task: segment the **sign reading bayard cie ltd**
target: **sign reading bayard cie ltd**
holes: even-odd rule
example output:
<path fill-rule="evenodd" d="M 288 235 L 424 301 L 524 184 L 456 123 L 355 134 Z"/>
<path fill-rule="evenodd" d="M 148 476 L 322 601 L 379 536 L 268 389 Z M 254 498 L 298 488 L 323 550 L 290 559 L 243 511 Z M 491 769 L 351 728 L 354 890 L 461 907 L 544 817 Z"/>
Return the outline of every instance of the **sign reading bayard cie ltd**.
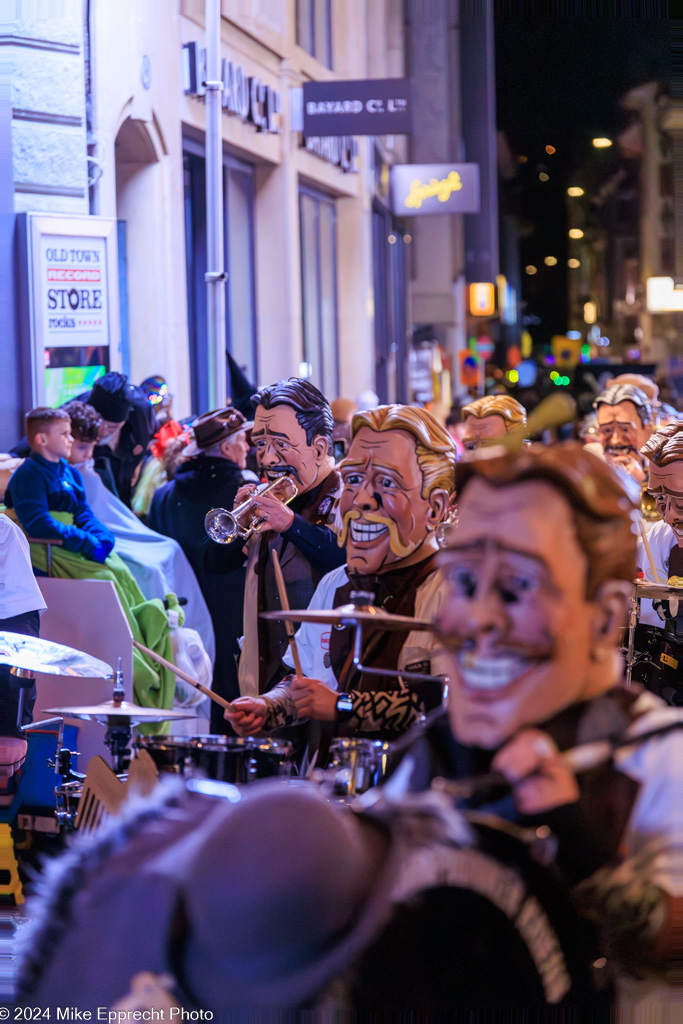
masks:
<path fill-rule="evenodd" d="M 479 165 L 472 163 L 460 164 L 418 165 L 394 165 L 391 169 L 391 204 L 393 214 L 401 216 L 478 213 L 480 206 Z"/>
<path fill-rule="evenodd" d="M 406 134 L 411 130 L 410 86 L 408 79 L 372 79 L 351 81 L 305 82 L 303 86 L 303 132 L 305 136 L 336 136 Z"/>

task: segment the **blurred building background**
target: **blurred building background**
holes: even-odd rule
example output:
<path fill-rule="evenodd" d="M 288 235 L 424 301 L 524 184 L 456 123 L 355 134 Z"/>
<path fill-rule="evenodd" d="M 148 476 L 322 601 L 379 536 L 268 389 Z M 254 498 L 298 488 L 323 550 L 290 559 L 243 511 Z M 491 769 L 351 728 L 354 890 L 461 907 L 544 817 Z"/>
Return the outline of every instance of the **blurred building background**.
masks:
<path fill-rule="evenodd" d="M 459 15 L 456 0 L 425 4 L 416 0 L 222 0 L 224 192 L 226 270 L 226 347 L 251 382 L 261 383 L 292 374 L 308 375 L 331 398 L 374 389 L 382 401 L 412 399 L 426 364 L 414 352 L 428 353 L 429 384 L 441 382 L 449 405 L 452 366 L 467 337 L 466 279 L 493 280 L 498 271 L 495 101 L 492 18 Z M 60 4 L 14 0 L 15 21 L 6 23 L 3 50 L 11 62 L 12 207 L 14 211 L 111 218 L 117 221 L 120 336 L 110 360 L 137 382 L 156 372 L 167 377 L 179 416 L 206 409 L 208 397 L 205 292 L 205 103 L 203 94 L 204 0 L 62 0 Z M 301 132 L 301 89 L 306 80 L 407 77 L 412 79 L 415 114 L 411 136 L 306 139 Z M 483 212 L 468 216 L 394 218 L 389 202 L 389 172 L 394 163 L 447 163 L 468 160 L 480 164 Z"/>
<path fill-rule="evenodd" d="M 659 81 L 644 82 L 621 95 L 622 130 L 612 147 L 578 163 L 572 182 L 583 190 L 554 208 L 532 191 L 557 155 L 529 160 L 496 116 L 496 38 L 505 39 L 506 26 L 485 7 L 452 0 L 222 0 L 224 220 L 226 283 L 226 348 L 251 383 L 260 385 L 291 374 L 308 376 L 331 398 L 374 390 L 381 401 L 426 401 L 448 408 L 453 397 L 495 385 L 515 390 L 552 367 L 554 337 L 577 342 L 575 357 L 665 362 L 683 360 L 678 312 L 653 313 L 647 306 L 647 279 L 683 276 L 675 215 L 683 194 L 674 157 L 683 147 L 681 100 L 671 102 Z M 31 349 L 32 321 L 25 213 L 105 219 L 114 225 L 116 244 L 109 367 L 125 371 L 136 384 L 153 373 L 167 377 L 178 417 L 206 410 L 210 392 L 204 273 L 206 268 L 204 0 L 8 0 L 0 37 L 0 141 L 8 155 L 0 175 L 0 248 L 11 274 L 3 283 L 7 341 L 0 353 L 0 372 L 20 384 L 0 412 L 2 433 L 13 437 L 24 409 L 40 396 L 43 350 Z M 308 81 L 405 77 L 412 83 L 413 131 L 405 136 L 306 138 L 302 132 L 302 84 Z M 389 184 L 394 165 L 476 163 L 482 184 L 478 214 L 398 217 L 392 213 Z M 548 256 L 566 276 L 565 292 L 547 290 L 552 274 L 526 257 L 546 221 L 570 236 L 563 250 Z M 491 307 L 474 305 L 470 285 L 486 284 Z"/>

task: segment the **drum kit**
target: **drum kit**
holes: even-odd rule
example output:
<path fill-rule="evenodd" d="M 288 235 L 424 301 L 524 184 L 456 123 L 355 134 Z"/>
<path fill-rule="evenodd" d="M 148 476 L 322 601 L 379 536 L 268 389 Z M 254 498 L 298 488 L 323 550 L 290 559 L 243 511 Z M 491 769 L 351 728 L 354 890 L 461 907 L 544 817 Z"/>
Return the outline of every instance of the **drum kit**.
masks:
<path fill-rule="evenodd" d="M 629 685 L 633 682 L 640 682 L 672 705 L 679 706 L 683 703 L 683 686 L 680 662 L 683 657 L 683 587 L 669 583 L 635 580 L 630 605 L 629 623 L 622 649 L 626 664 L 626 680 Z M 666 622 L 660 627 L 641 622 L 641 600 L 650 600 L 661 604 L 666 616 Z"/>
<path fill-rule="evenodd" d="M 78 814 L 86 776 L 72 768 L 72 759 L 78 755 L 62 746 L 64 719 L 94 721 L 105 727 L 104 744 L 109 748 L 112 774 L 125 783 L 132 759 L 148 756 L 160 775 L 180 775 L 184 780 L 207 779 L 240 786 L 261 778 L 277 776 L 286 781 L 293 781 L 292 743 L 276 739 L 214 735 L 181 736 L 133 735 L 135 727 L 194 717 L 186 711 L 139 706 L 125 699 L 120 662 L 116 672 L 110 665 L 82 651 L 36 637 L 0 631 L 0 664 L 9 665 L 12 675 L 29 678 L 40 672 L 74 678 L 113 679 L 112 698 L 99 704 L 63 705 L 42 709 L 52 717 L 22 727 L 26 733 L 53 723 L 58 726 L 57 755 L 53 764 L 58 784 L 55 788 L 57 822 L 68 828 L 78 827 Z M 311 778 L 326 789 L 332 799 L 348 802 L 376 785 L 385 775 L 392 744 L 362 738 L 340 737 L 332 742 L 329 769 L 311 773 Z M 411 680 L 444 681 L 421 673 L 404 673 L 368 668 L 360 663 L 363 629 L 400 630 L 432 630 L 431 622 L 390 614 L 372 604 L 372 595 L 352 594 L 352 603 L 330 611 L 285 610 L 288 621 L 313 622 L 339 628 L 354 627 L 356 631 L 354 666 L 368 674 L 404 676 Z M 283 612 L 263 613 L 267 617 L 283 618 Z M 209 691 L 209 696 L 229 705 Z"/>

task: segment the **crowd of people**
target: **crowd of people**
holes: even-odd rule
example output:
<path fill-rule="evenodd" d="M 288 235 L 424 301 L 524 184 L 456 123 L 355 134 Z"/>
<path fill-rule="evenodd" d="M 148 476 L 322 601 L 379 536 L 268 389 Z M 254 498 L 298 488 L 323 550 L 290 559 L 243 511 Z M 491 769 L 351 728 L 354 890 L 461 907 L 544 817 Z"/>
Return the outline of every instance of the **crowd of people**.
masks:
<path fill-rule="evenodd" d="M 678 977 L 683 950 L 683 804 L 681 797 L 683 674 L 683 536 L 683 422 L 647 378 L 632 373 L 608 382 L 584 422 L 568 425 L 575 438 L 558 442 L 555 419 L 527 409 L 508 392 L 468 400 L 443 423 L 423 407 L 328 399 L 306 379 L 284 379 L 185 424 L 175 422 L 165 381 L 153 377 L 137 389 L 113 372 L 67 406 L 28 412 L 25 444 L 15 446 L 0 525 L 38 577 L 47 571 L 46 541 L 53 541 L 52 573 L 113 581 L 136 638 L 172 656 L 168 608 L 180 609 L 213 663 L 212 689 L 231 706 L 211 705 L 211 733 L 287 740 L 300 784 L 263 781 L 227 798 L 179 786 L 157 790 L 93 840 L 66 853 L 37 897 L 21 960 L 23 1000 L 48 1005 L 237 1010 L 330 1009 L 442 1012 L 471 1008 L 579 1007 L 606 1012 Z M 338 805 L 310 780 L 327 765 L 338 738 L 387 744 L 387 780 L 351 807 Z M 170 708 L 175 697 L 172 673 L 141 657 L 135 668 L 135 700 L 141 704 Z M 247 508 L 255 528 L 225 544 L 206 534 L 207 512 Z M 37 587 L 0 626 L 37 635 L 40 605 Z M 290 640 L 283 601 L 310 614 Z M 358 634 L 352 616 L 362 611 L 377 621 Z M 18 736 L 19 718 L 5 722 L 7 736 Z"/>

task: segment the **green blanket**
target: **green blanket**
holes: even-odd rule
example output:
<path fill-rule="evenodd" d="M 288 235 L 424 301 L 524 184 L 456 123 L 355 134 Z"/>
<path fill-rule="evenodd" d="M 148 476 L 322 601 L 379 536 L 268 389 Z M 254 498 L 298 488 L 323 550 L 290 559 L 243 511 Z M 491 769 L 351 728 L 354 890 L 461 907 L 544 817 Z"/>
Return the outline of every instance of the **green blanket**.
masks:
<path fill-rule="evenodd" d="M 92 561 L 77 553 L 70 552 L 58 546 L 52 546 L 52 576 L 60 578 L 109 580 L 113 582 L 135 639 L 169 661 L 173 658 L 167 613 L 160 599 L 146 600 L 131 573 L 120 557 L 114 551 L 103 564 Z M 133 647 L 134 697 L 136 704 L 149 707 L 172 708 L 175 689 L 175 675 Z M 47 554 L 45 545 L 30 544 L 33 568 L 45 573 L 47 569 Z M 169 722 L 139 728 L 140 732 L 167 733 L 171 727 Z M 181 626 L 184 618 L 175 594 L 167 594 L 166 599 L 169 605 L 179 611 Z M 71 514 L 52 512 L 52 517 L 62 522 L 71 522 Z"/>

